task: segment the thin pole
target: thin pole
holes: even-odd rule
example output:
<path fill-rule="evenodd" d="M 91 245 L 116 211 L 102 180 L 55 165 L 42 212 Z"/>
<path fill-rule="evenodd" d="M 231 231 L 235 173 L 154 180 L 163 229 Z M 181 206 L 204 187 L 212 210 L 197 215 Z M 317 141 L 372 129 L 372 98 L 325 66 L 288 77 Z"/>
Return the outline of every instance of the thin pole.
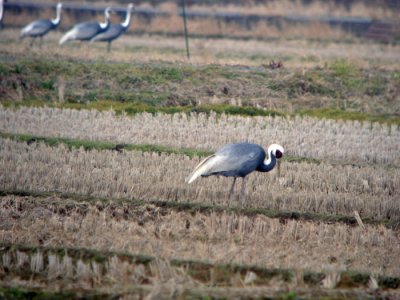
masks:
<path fill-rule="evenodd" d="M 185 40 L 186 46 L 187 58 L 190 59 L 189 43 L 188 38 L 187 23 L 186 18 L 185 1 L 186 0 L 182 0 L 182 8 L 184 23 L 184 28 Z"/>

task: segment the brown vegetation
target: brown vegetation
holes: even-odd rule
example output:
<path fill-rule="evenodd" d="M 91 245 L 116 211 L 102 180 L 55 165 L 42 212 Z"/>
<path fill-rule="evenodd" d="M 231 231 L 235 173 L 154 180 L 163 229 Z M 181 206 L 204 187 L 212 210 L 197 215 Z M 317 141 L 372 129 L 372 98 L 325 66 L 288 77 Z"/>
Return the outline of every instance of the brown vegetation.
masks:
<path fill-rule="evenodd" d="M 301 110 L 327 108 L 382 117 L 397 117 L 399 112 L 399 72 L 400 46 L 364 42 L 339 29 L 313 23 L 308 26 L 283 26 L 280 30 L 265 23 L 259 23 L 249 28 L 208 19 L 189 21 L 191 61 L 186 61 L 182 36 L 138 35 L 134 32 L 182 34 L 182 21 L 175 2 L 159 6 L 174 15 L 146 21 L 134 17 L 129 33 L 114 43 L 112 53 L 106 54 L 104 45 L 70 44 L 59 48 L 60 31 L 46 36 L 43 48 L 29 47 L 28 41 L 18 42 L 19 27 L 31 20 L 33 15 L 6 16 L 6 28 L 0 32 L 0 130 L 2 137 L 12 137 L 6 133 L 32 134 L 24 143 L 0 137 L 0 298 L 5 295 L 3 287 L 21 286 L 46 291 L 71 290 L 81 296 L 94 291 L 107 298 L 116 297 L 158 299 L 162 296 L 189 298 L 279 297 L 284 300 L 299 297 L 367 298 L 399 296 L 400 258 L 400 129 L 397 125 L 300 117 Z M 246 207 L 226 208 L 229 178 L 203 178 L 188 186 L 184 180 L 201 158 L 182 154 L 167 154 L 152 147 L 142 152 L 124 148 L 125 144 L 149 144 L 180 149 L 186 148 L 213 151 L 226 143 L 250 140 L 266 147 L 273 142 L 283 144 L 289 159 L 280 165 L 280 172 L 258 173 L 249 175 Z M 247 14 L 271 14 L 286 15 L 301 11 L 303 15 L 337 15 L 397 18 L 397 11 L 371 7 L 361 2 L 333 11 L 330 6 L 315 2 L 305 10 L 301 1 L 285 0 L 247 6 L 192 5 L 193 10 L 241 12 Z M 114 107 L 129 102 L 142 104 L 148 101 L 157 108 L 179 108 L 226 104 L 285 112 L 288 117 L 246 117 L 212 113 L 139 114 L 127 115 Z M 48 146 L 37 136 L 74 138 L 86 141 L 108 142 L 106 150 L 69 149 L 68 144 Z M 102 111 L 65 109 L 84 103 Z M 230 39 L 195 38 L 193 35 L 231 35 Z M 62 31 L 76 21 L 72 15 L 65 14 Z M 260 212 L 268 210 L 292 216 L 271 218 Z M 282 63 L 284 68 L 269 69 L 270 61 Z M 266 279 L 259 274 L 268 274 L 272 269 L 275 277 Z M 108 100 L 116 110 L 104 111 Z M 64 108 L 25 107 L 32 104 Z M 308 214 L 316 217 L 311 221 L 298 216 Z M 353 221 L 352 225 L 341 223 L 342 217 Z M 49 10 L 43 14 L 51 17 L 54 12 Z M 217 267 L 233 263 L 235 267 Z M 105 0 L 96 5 L 110 4 Z"/>
<path fill-rule="evenodd" d="M 8 140 L 0 140 L 2 151 L 0 155 L 0 166 L 3 171 L 0 181 L 0 186 L 4 189 L 20 189 L 44 191 L 58 191 L 105 197 L 147 200 L 187 201 L 221 205 L 227 201 L 227 186 L 231 179 L 225 178 L 211 178 L 199 180 L 189 186 L 183 181 L 199 161 L 182 155 L 169 155 L 156 153 L 101 151 L 69 150 L 64 146 L 53 148 L 40 143 L 28 145 Z M 400 218 L 400 207 L 398 202 L 400 169 L 375 166 L 361 166 L 300 163 L 284 163 L 279 178 L 274 171 L 268 174 L 255 174 L 248 177 L 248 206 L 278 210 L 305 211 L 345 215 L 353 215 L 354 210 L 358 211 L 362 217 L 397 220 Z"/>
<path fill-rule="evenodd" d="M 268 62 L 272 59 L 283 61 L 285 67 L 306 68 L 318 66 L 323 67 L 325 63 L 339 59 L 347 59 L 363 67 L 373 66 L 378 68 L 393 69 L 398 69 L 400 45 L 383 45 L 357 41 L 350 43 L 335 43 L 316 41 L 305 41 L 300 39 L 256 40 L 245 40 L 202 38 L 190 37 L 191 62 L 195 64 L 218 64 L 259 66 Z M 104 45 L 100 44 L 71 44 L 60 48 L 58 41 L 63 33 L 53 32 L 45 37 L 45 42 L 42 48 L 29 47 L 29 41 L 19 42 L 19 31 L 14 29 L 2 29 L 0 44 L 3 55 L 20 56 L 26 57 L 28 51 L 30 55 L 57 58 L 62 57 L 80 59 L 103 60 L 125 62 L 173 61 L 186 62 L 184 38 L 179 37 L 151 36 L 145 35 L 139 36 L 128 33 L 113 43 L 113 51 L 107 55 Z"/>
<path fill-rule="evenodd" d="M 52 197 L 41 199 L 27 197 L 5 196 L 0 199 L 1 210 L 0 237 L 3 242 L 51 247 L 69 247 L 86 248 L 153 255 L 170 259 L 174 258 L 209 261 L 220 264 L 230 263 L 255 265 L 261 267 L 273 268 L 310 269 L 318 272 L 355 270 L 388 276 L 399 276 L 399 266 L 396 259 L 400 254 L 399 239 L 398 232 L 381 226 L 352 227 L 341 224 L 325 224 L 292 220 L 284 222 L 258 215 L 250 217 L 229 213 L 214 213 L 208 214 L 172 211 L 161 213 L 157 207 L 151 205 L 135 206 L 125 206 L 111 203 L 107 206 L 82 204 L 71 199 L 63 199 Z"/>
<path fill-rule="evenodd" d="M 380 297 L 391 299 L 399 295 L 400 278 L 371 275 L 366 273 L 331 271 L 323 273 L 297 270 L 271 269 L 247 265 L 225 264 L 215 264 L 199 261 L 177 259 L 169 260 L 151 256 L 135 255 L 117 252 L 65 247 L 39 247 L 28 245 L 11 245 L 7 243 L 0 243 L 0 254 L 3 258 L 0 262 L 0 295 L 6 298 L 23 297 L 46 299 L 62 298 L 61 299 L 82 298 L 81 294 L 98 299 L 122 298 L 127 299 L 158 299 L 167 297 L 176 299 L 233 298 L 258 299 L 262 298 L 281 299 L 295 296 L 304 299 L 313 299 L 321 297 L 329 299 L 374 299 Z M 331 288 L 327 286 L 326 282 L 332 282 Z M 24 287 L 15 288 L 16 284 Z"/>

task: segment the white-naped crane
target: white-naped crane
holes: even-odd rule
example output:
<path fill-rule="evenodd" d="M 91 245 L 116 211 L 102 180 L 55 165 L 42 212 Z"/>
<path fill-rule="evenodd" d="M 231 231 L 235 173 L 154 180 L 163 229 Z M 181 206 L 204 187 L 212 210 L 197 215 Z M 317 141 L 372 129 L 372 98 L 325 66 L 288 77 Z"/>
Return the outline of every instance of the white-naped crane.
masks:
<path fill-rule="evenodd" d="M 249 143 L 237 143 L 235 144 L 230 144 L 223 147 L 210 156 L 201 161 L 185 181 L 190 184 L 199 177 L 206 177 L 214 175 L 229 177 L 233 177 L 233 182 L 229 192 L 228 201 L 229 206 L 231 203 L 232 197 L 236 180 L 238 177 L 242 177 L 242 184 L 240 198 L 242 206 L 245 201 L 245 177 L 250 173 L 254 171 L 265 172 L 271 171 L 275 166 L 277 162 L 283 155 L 284 151 L 283 147 L 277 144 L 273 144 L 268 147 L 268 157 L 266 160 L 266 154 L 264 150 L 260 145 Z"/>
<path fill-rule="evenodd" d="M 4 12 L 4 0 L 0 0 L 0 30 L 2 27 L 2 23 Z"/>
<path fill-rule="evenodd" d="M 49 32 L 57 28 L 61 22 L 61 17 L 62 3 L 58 3 L 56 7 L 56 18 L 54 19 L 42 19 L 34 21 L 25 26 L 21 31 L 20 38 L 22 39 L 25 37 L 31 37 L 32 39 L 31 46 L 38 36 L 40 39 L 40 47 L 42 46 L 43 40 L 43 36 L 44 36 Z"/>
<path fill-rule="evenodd" d="M 106 42 L 108 43 L 107 47 L 107 51 L 110 52 L 111 50 L 111 43 L 116 39 L 126 32 L 130 25 L 131 19 L 131 13 L 133 8 L 133 4 L 129 4 L 126 11 L 126 16 L 124 22 L 123 22 L 119 24 L 110 24 L 109 29 L 104 32 L 98 34 L 91 39 L 91 42 Z"/>
<path fill-rule="evenodd" d="M 105 23 L 97 22 L 86 22 L 77 24 L 71 29 L 63 35 L 59 42 L 60 46 L 68 41 L 78 40 L 81 41 L 89 41 L 96 35 L 100 33 L 104 32 L 109 28 L 110 24 L 110 14 L 111 8 L 107 7 L 104 12 L 105 16 Z"/>

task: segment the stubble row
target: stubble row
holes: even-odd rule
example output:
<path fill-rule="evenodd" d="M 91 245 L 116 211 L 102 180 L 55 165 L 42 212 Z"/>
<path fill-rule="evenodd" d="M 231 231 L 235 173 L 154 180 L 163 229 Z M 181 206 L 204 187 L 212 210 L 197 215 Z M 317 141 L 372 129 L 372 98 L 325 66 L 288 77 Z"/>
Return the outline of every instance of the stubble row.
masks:
<path fill-rule="evenodd" d="M 347 163 L 375 163 L 400 167 L 400 131 L 397 126 L 392 125 L 354 121 L 338 121 L 305 117 L 247 117 L 199 113 L 185 114 L 156 114 L 142 113 L 131 117 L 125 115 L 117 116 L 114 111 L 101 112 L 97 111 L 48 108 L 33 108 L 25 107 L 15 110 L 2 108 L 0 110 L 0 130 L 9 133 L 20 133 L 53 137 L 66 137 L 79 139 L 109 141 L 119 143 L 144 144 L 153 144 L 171 146 L 178 148 L 191 148 L 207 150 L 214 150 L 228 143 L 244 141 L 256 142 L 267 148 L 270 143 L 278 143 L 284 146 L 288 155 L 337 161 Z"/>
<path fill-rule="evenodd" d="M 82 148 L 69 150 L 66 146 L 51 147 L 41 143 L 28 144 L 0 138 L 0 167 L 2 171 L 0 177 L 0 186 L 6 190 L 56 191 L 103 197 L 149 200 L 160 200 L 225 205 L 227 200 L 228 187 L 231 182 L 230 178 L 219 177 L 201 178 L 189 185 L 184 181 L 201 159 L 197 157 L 191 158 L 181 155 L 131 151 L 121 153 L 110 151 L 86 151 Z M 269 173 L 255 173 L 248 176 L 246 206 L 268 209 L 324 213 L 329 214 L 352 215 L 355 209 L 364 217 L 395 220 L 400 218 L 400 205 L 397 201 L 400 187 L 400 169 L 375 166 L 358 166 L 287 162 L 282 164 L 279 177 L 276 170 Z"/>

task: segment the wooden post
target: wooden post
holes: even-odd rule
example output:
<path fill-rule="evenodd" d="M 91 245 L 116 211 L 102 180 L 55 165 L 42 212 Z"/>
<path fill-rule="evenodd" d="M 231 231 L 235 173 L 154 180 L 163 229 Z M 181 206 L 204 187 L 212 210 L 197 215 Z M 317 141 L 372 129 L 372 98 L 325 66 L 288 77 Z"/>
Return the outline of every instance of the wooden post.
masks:
<path fill-rule="evenodd" d="M 182 0 L 182 9 L 184 24 L 184 28 L 185 40 L 186 48 L 187 58 L 190 59 L 189 43 L 188 38 L 187 23 L 186 18 L 185 1 L 186 0 Z"/>

